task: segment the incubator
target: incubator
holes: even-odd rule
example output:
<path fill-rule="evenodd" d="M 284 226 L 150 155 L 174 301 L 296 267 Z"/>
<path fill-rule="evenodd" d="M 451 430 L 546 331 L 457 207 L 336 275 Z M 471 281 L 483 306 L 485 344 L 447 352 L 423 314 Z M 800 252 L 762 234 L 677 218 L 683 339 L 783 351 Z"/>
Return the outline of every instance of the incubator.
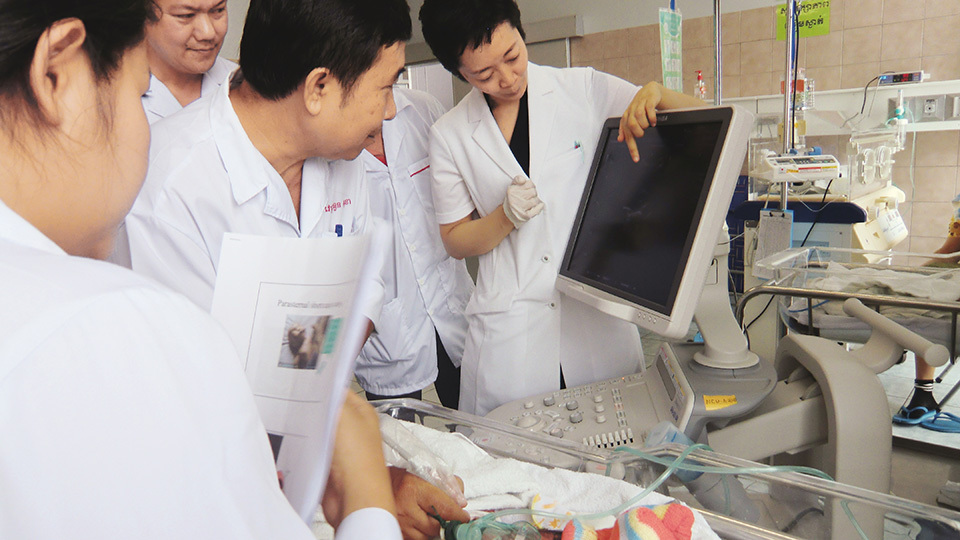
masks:
<path fill-rule="evenodd" d="M 771 256 L 756 263 L 770 272 L 774 280 L 749 292 L 750 296 L 774 293 L 779 299 L 781 316 L 789 327 L 810 331 L 815 329 L 823 337 L 862 344 L 869 335 L 869 328 L 863 323 L 844 314 L 839 303 L 848 298 L 859 298 L 890 318 L 933 342 L 943 344 L 956 358 L 957 346 L 951 335 L 957 335 L 957 315 L 960 311 L 960 268 L 953 260 L 956 256 L 930 253 L 907 253 L 821 247 L 791 249 Z"/>
<path fill-rule="evenodd" d="M 788 539 L 792 538 L 877 539 L 953 538 L 960 534 L 960 513 L 846 485 L 792 470 L 772 468 L 753 462 L 670 442 L 647 448 L 642 455 L 619 450 L 582 446 L 579 442 L 553 437 L 415 400 L 404 399 L 377 402 L 378 411 L 396 418 L 412 418 L 413 422 L 440 432 L 460 434 L 496 458 L 505 458 L 591 475 L 610 477 L 638 486 L 652 486 L 668 468 L 678 465 L 677 458 L 687 453 L 682 462 L 680 475 L 671 475 L 656 487 L 656 492 L 678 500 L 697 510 L 715 534 L 724 539 Z M 713 503 L 707 508 L 691 493 L 690 476 L 712 476 L 715 489 Z M 490 535 L 475 538 L 529 538 L 529 524 L 515 527 L 495 525 L 491 519 Z M 527 507 L 503 522 L 511 523 L 522 516 L 526 522 L 538 515 Z M 737 512 L 746 505 L 750 512 Z M 682 472 L 692 467 L 694 472 Z"/>
<path fill-rule="evenodd" d="M 852 223 L 839 227 L 839 234 L 827 244 L 833 247 L 846 247 L 875 251 L 890 250 L 907 237 L 907 229 L 898 207 L 906 198 L 904 192 L 893 183 L 893 165 L 899 159 L 911 159 L 898 154 L 905 148 L 907 121 L 900 96 L 900 103 L 883 126 L 866 129 L 844 122 L 839 132 L 850 134 L 837 150 L 837 156 L 825 155 L 818 146 L 808 146 L 804 133 L 798 133 L 790 150 L 782 153 L 783 143 L 782 134 L 773 128 L 783 121 L 779 115 L 758 115 L 749 144 L 748 167 L 748 200 L 756 203 L 750 206 L 755 214 L 760 205 L 786 206 L 796 211 L 800 207 L 813 212 L 820 218 L 821 211 L 830 206 L 852 205 L 862 210 L 862 216 Z M 804 238 L 804 231 L 795 231 L 795 237 Z M 827 224 L 821 219 L 819 223 L 822 230 Z M 802 118 L 804 111 L 797 111 L 797 115 Z"/>

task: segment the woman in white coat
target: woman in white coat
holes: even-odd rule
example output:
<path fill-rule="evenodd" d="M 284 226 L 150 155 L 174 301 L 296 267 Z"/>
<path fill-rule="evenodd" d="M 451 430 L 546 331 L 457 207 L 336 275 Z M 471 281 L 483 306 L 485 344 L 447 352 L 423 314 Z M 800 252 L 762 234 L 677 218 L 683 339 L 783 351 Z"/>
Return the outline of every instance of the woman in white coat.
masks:
<path fill-rule="evenodd" d="M 634 137 L 656 120 L 656 109 L 703 106 L 703 102 L 651 83 L 640 88 L 618 78 L 587 68 L 558 69 L 529 64 L 519 10 L 513 0 L 425 0 L 420 13 L 423 33 L 434 54 L 451 73 L 474 86 L 471 92 L 433 127 L 431 135 L 431 168 L 434 180 L 435 205 L 445 247 L 455 258 L 478 255 L 480 265 L 476 292 L 467 307 L 469 330 L 462 365 L 461 410 L 483 414 L 512 399 L 636 372 L 643 357 L 638 330 L 631 324 L 608 316 L 556 292 L 555 282 L 603 122 L 609 117 L 622 115 L 621 136 L 635 153 Z"/>
<path fill-rule="evenodd" d="M 156 538 L 313 539 L 312 534 L 280 492 L 271 450 L 232 343 L 217 323 L 185 298 L 127 270 L 98 260 L 111 252 L 116 231 L 139 189 L 147 167 L 148 125 L 140 99 L 150 78 L 142 35 L 149 0 L 0 0 L 0 430 L 5 444 L 0 445 L 0 539 Z M 384 466 L 375 412 L 352 395 L 343 411 L 324 508 L 333 522 L 341 523 L 337 538 L 400 538 L 388 472 Z"/>

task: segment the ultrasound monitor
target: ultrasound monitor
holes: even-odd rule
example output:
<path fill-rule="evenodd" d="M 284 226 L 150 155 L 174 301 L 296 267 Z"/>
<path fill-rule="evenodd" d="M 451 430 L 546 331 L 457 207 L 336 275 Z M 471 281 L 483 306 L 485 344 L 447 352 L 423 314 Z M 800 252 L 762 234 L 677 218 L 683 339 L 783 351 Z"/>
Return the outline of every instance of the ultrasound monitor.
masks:
<path fill-rule="evenodd" d="M 634 164 L 625 144 L 617 142 L 619 118 L 610 118 L 604 125 L 557 282 L 557 289 L 602 311 L 669 338 L 682 338 L 688 331 L 714 257 L 725 218 L 744 159 L 753 118 L 749 112 L 731 106 L 658 112 L 656 127 L 648 128 L 637 142 L 641 160 Z"/>

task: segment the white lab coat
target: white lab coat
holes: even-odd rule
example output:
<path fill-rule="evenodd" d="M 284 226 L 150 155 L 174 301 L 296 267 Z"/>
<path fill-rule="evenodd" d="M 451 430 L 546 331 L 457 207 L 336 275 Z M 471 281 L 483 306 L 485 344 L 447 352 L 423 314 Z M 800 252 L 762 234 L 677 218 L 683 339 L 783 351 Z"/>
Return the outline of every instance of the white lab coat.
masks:
<path fill-rule="evenodd" d="M 182 109 L 183 107 L 165 84 L 151 74 L 148 90 L 141 98 L 150 125 Z M 201 90 L 201 97 L 206 96 L 220 88 L 221 85 L 225 84 L 233 71 L 238 67 L 236 63 L 218 56 L 213 65 L 203 76 Z"/>
<path fill-rule="evenodd" d="M 445 112 L 441 104 L 427 93 L 396 88 L 394 94 L 397 116 L 383 125 L 384 149 L 389 167 L 365 150 L 362 154 L 370 190 L 370 206 L 373 215 L 390 223 L 393 234 L 391 248 L 385 255 L 383 274 L 385 297 L 379 325 L 362 350 L 356 369 L 357 380 L 366 391 L 381 395 L 399 395 L 420 390 L 437 379 L 436 333 L 440 336 L 443 345 L 453 363 L 459 366 L 463 351 L 467 325 L 464 310 L 474 287 L 464 262 L 450 257 L 443 247 L 434 211 L 428 155 L 430 126 Z"/>
<path fill-rule="evenodd" d="M 141 98 L 142 104 L 148 120 L 151 125 L 183 108 L 167 87 L 151 73 L 148 91 Z M 229 77 L 236 68 L 236 64 L 218 56 L 213 66 L 204 75 L 202 80 L 201 97 L 208 95 L 227 83 Z M 131 260 L 128 237 L 124 224 L 120 225 L 114 251 L 108 259 L 112 263 L 131 268 Z"/>
<path fill-rule="evenodd" d="M 214 320 L 183 298 L 121 267 L 69 255 L 0 201 L 0 430 L 4 442 L 0 447 L 0 538 L 41 540 L 129 538 L 148 539 L 313 539 L 311 532 L 292 509 L 279 489 L 272 453 L 232 342 Z M 352 529 L 342 527 L 337 539 L 370 538 L 369 526 L 381 527 L 390 538 L 401 538 L 396 521 L 384 510 L 363 510 L 348 517 Z"/>
<path fill-rule="evenodd" d="M 559 388 L 561 364 L 566 382 L 570 387 L 637 371 L 643 358 L 638 330 L 630 323 L 615 319 L 556 292 L 555 283 L 604 119 L 621 115 L 638 89 L 633 84 L 589 68 L 558 69 L 529 64 L 528 95 L 530 125 L 530 177 L 545 205 L 543 212 L 509 234 L 494 250 L 479 257 L 478 286 L 467 308 L 469 327 L 462 368 L 460 410 L 481 415 L 508 401 Z M 460 103 L 433 126 L 431 136 L 431 164 L 438 221 L 447 224 L 463 218 L 476 209 L 482 217 L 500 207 L 513 177 L 524 173 L 509 148 L 481 92 L 474 88 Z"/>
<path fill-rule="evenodd" d="M 336 237 L 336 226 L 341 224 L 344 236 L 364 233 L 371 224 L 365 176 L 361 160 L 331 161 L 318 158 L 309 159 L 303 164 L 299 221 L 288 190 L 282 178 L 248 138 L 229 101 L 227 84 L 217 92 L 199 100 L 151 127 L 150 165 L 144 186 L 125 222 L 130 244 L 132 267 L 135 271 L 152 277 L 186 296 L 207 311 L 211 308 L 223 236 L 226 232 L 277 237 Z M 383 288 L 379 277 L 370 304 L 361 307 L 365 316 L 377 324 L 380 312 Z"/>

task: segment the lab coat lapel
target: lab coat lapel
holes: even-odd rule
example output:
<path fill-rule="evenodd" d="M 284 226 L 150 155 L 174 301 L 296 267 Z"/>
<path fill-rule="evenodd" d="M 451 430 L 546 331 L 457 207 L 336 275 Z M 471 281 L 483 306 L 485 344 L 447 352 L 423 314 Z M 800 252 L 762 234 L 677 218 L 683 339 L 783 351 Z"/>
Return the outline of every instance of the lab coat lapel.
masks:
<path fill-rule="evenodd" d="M 142 100 L 144 109 L 148 112 L 160 118 L 163 118 L 180 110 L 182 107 L 167 87 L 153 75 L 151 75 L 147 92 L 144 95 Z"/>
<path fill-rule="evenodd" d="M 544 167 L 556 116 L 557 105 L 553 91 L 554 84 L 549 81 L 550 75 L 538 65 L 530 63 L 528 69 L 528 100 L 530 132 L 530 177 L 536 183 L 540 178 L 540 174 Z"/>
<path fill-rule="evenodd" d="M 495 164 L 510 178 L 524 173 L 514 157 L 481 92 L 474 88 L 466 98 L 470 107 L 468 117 L 470 122 L 476 125 L 473 135 L 473 139 Z"/>
<path fill-rule="evenodd" d="M 384 122 L 382 136 L 383 134 L 384 152 L 387 158 L 388 169 L 393 172 L 395 167 L 401 166 L 400 155 L 403 141 L 406 136 L 407 132 L 399 122 L 392 121 Z M 401 104 L 398 98 L 397 109 L 398 107 L 397 117 L 399 117 L 402 111 Z M 399 173 L 398 178 L 403 178 L 403 175 Z M 391 177 L 395 176 L 391 173 Z"/>
<path fill-rule="evenodd" d="M 300 236 L 305 238 L 316 235 L 314 231 L 319 225 L 323 212 L 323 202 L 327 199 L 326 195 L 327 167 L 328 163 L 318 158 L 313 158 L 305 161 L 303 165 L 301 179 L 301 194 L 299 224 Z"/>
<path fill-rule="evenodd" d="M 235 202 L 239 205 L 247 203 L 264 190 L 266 194 L 263 212 L 286 223 L 299 232 L 299 221 L 287 188 L 280 175 L 260 152 L 249 138 L 234 110 L 229 99 L 229 85 L 225 83 L 214 97 L 210 112 L 212 129 L 223 164 L 228 174 Z"/>

